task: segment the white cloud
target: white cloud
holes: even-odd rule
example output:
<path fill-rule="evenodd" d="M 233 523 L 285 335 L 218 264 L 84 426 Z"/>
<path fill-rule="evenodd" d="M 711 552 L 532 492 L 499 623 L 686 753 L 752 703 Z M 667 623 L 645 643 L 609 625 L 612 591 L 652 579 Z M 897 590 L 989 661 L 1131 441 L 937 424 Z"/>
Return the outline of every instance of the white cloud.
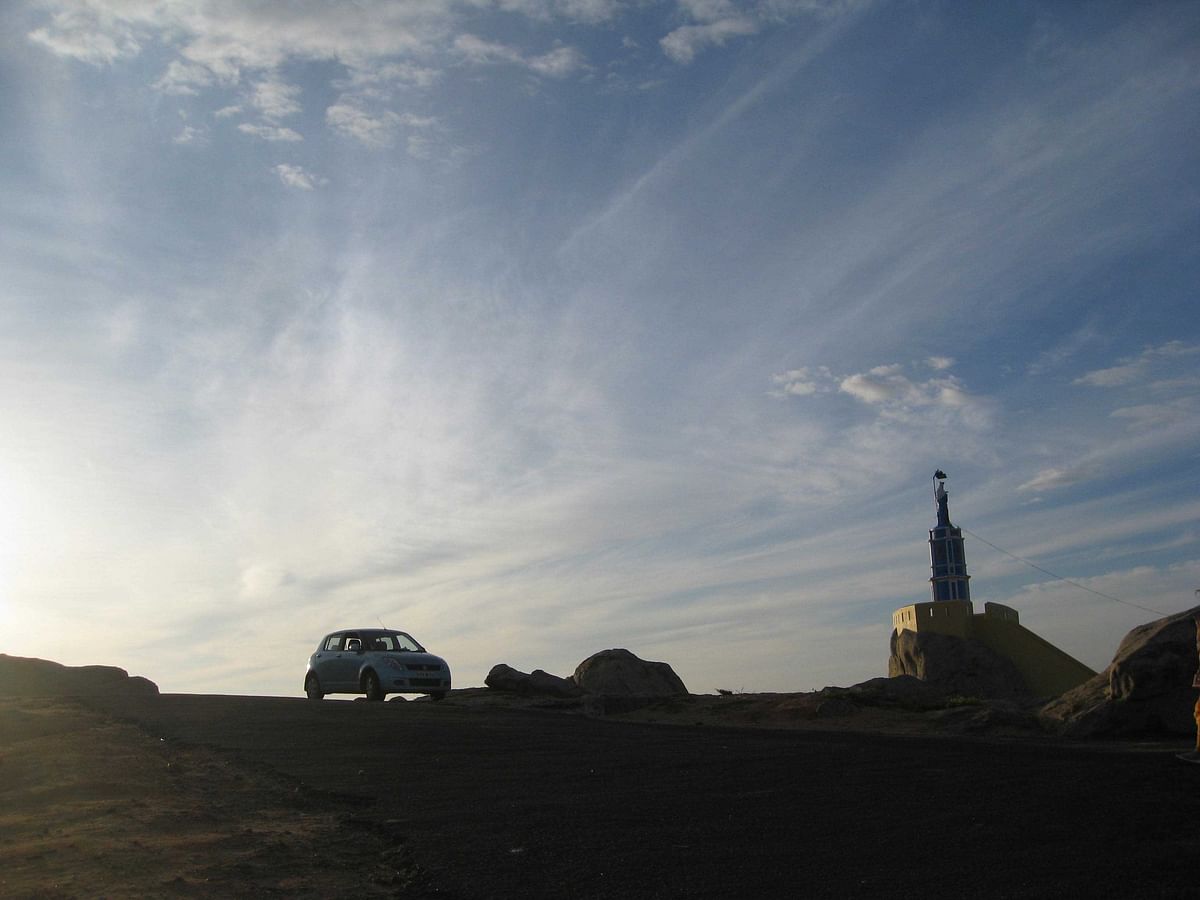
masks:
<path fill-rule="evenodd" d="M 301 107 L 297 99 L 300 94 L 300 88 L 286 83 L 272 77 L 260 81 L 253 85 L 249 100 L 250 104 L 267 120 L 274 122 L 300 112 Z"/>
<path fill-rule="evenodd" d="M 205 143 L 207 139 L 207 130 L 189 125 L 184 125 L 173 139 L 173 143 L 184 145 Z"/>
<path fill-rule="evenodd" d="M 741 5 L 728 0 L 677 0 L 678 11 L 689 23 L 676 28 L 660 39 L 659 44 L 665 55 L 676 63 L 685 65 L 691 63 L 699 52 L 711 47 L 719 47 L 733 39 L 756 34 L 768 25 L 783 23 L 803 14 L 824 20 L 855 11 L 868 4 L 869 0 L 767 0 Z"/>
<path fill-rule="evenodd" d="M 533 57 L 524 62 L 527 67 L 538 74 L 556 78 L 563 78 L 584 67 L 584 59 L 580 51 L 573 47 L 559 47 L 547 53 Z"/>
<path fill-rule="evenodd" d="M 1146 369 L 1145 360 L 1137 360 L 1133 362 L 1104 369 L 1092 371 L 1074 380 L 1073 384 L 1095 387 L 1113 387 L 1129 384 L 1139 379 Z"/>
<path fill-rule="evenodd" d="M 90 8 L 86 5 L 81 8 L 68 7 L 53 13 L 51 25 L 30 31 L 28 38 L 57 54 L 95 65 L 110 64 L 120 59 L 135 56 L 140 52 L 141 46 L 130 23 L 117 11 L 107 15 L 103 8 Z"/>
<path fill-rule="evenodd" d="M 560 46 L 544 54 L 527 57 L 514 47 L 500 43 L 486 40 L 472 34 L 463 34 L 454 39 L 455 51 L 469 62 L 476 65 L 497 64 L 510 64 L 525 68 L 537 74 L 558 78 L 564 77 L 585 66 L 584 57 L 575 47 Z"/>
<path fill-rule="evenodd" d="M 1165 426 L 1197 420 L 1200 413 L 1195 398 L 1188 397 L 1165 403 L 1141 404 L 1116 409 L 1110 415 L 1115 418 L 1129 420 L 1129 427 L 1140 429 Z"/>
<path fill-rule="evenodd" d="M 1141 354 L 1135 357 L 1127 357 L 1119 361 L 1118 365 L 1089 372 L 1075 379 L 1072 384 L 1103 388 L 1124 386 L 1140 380 L 1152 370 L 1161 367 L 1165 361 L 1189 357 L 1200 354 L 1200 345 L 1192 345 L 1176 340 L 1145 349 Z"/>
<path fill-rule="evenodd" d="M 921 400 L 921 395 L 914 384 L 900 371 L 901 367 L 893 364 L 875 367 L 864 373 L 858 373 L 845 377 L 839 385 L 839 390 L 864 402 L 873 404 L 915 402 Z"/>
<path fill-rule="evenodd" d="M 401 121 L 401 117 L 393 112 L 389 111 L 376 115 L 369 114 L 358 106 L 348 102 L 340 102 L 326 109 L 326 122 L 337 131 L 356 139 L 369 146 L 380 147 L 390 144 L 396 127 Z"/>
<path fill-rule="evenodd" d="M 272 142 L 297 142 L 303 140 L 302 136 L 290 128 L 259 124 L 247 123 L 238 124 L 238 131 Z"/>
<path fill-rule="evenodd" d="M 953 358 L 944 356 L 932 356 L 927 359 L 926 363 L 929 367 L 939 371 L 945 370 L 952 367 L 956 361 Z"/>
<path fill-rule="evenodd" d="M 961 412 L 974 426 L 983 427 L 987 424 L 987 403 L 967 390 L 959 379 L 953 376 L 943 375 L 917 382 L 906 374 L 901 364 L 887 364 L 873 367 L 867 371 L 843 376 L 834 375 L 827 367 L 801 367 L 772 376 L 772 381 L 780 386 L 770 394 L 777 397 L 790 396 L 808 396 L 835 390 L 870 406 L 879 407 L 891 412 L 924 407 L 937 407 Z M 944 368 L 954 362 L 946 358 L 935 358 L 947 365 L 938 367 L 930 359 L 925 363 L 934 368 Z"/>
<path fill-rule="evenodd" d="M 171 60 L 166 71 L 155 84 L 154 88 L 166 94 L 193 96 L 199 94 L 200 89 L 210 87 L 216 80 L 212 72 L 203 66 L 179 60 Z"/>
<path fill-rule="evenodd" d="M 288 164 L 278 164 L 273 168 L 283 183 L 287 186 L 307 191 L 313 190 L 317 186 L 326 184 L 327 180 L 314 175 L 299 166 Z"/>
<path fill-rule="evenodd" d="M 346 78 L 335 81 L 334 85 L 340 89 L 356 91 L 372 96 L 382 96 L 389 92 L 391 86 L 400 85 L 408 87 L 429 88 L 441 78 L 441 72 L 436 69 L 410 62 L 385 62 L 366 68 L 352 68 Z"/>
<path fill-rule="evenodd" d="M 771 392 L 773 396 L 807 396 L 823 391 L 829 390 L 829 384 L 833 377 L 827 367 L 819 367 L 812 370 L 802 367 L 775 375 L 772 379 L 780 387 L 775 391 Z"/>
<path fill-rule="evenodd" d="M 622 3 L 618 0 L 497 0 L 497 6 L 505 11 L 521 14 L 535 20 L 547 21 L 557 18 L 588 24 L 597 24 L 609 21 L 617 16 L 622 10 Z"/>
<path fill-rule="evenodd" d="M 487 41 L 473 34 L 462 34 L 455 38 L 454 43 L 455 50 L 468 61 L 475 64 L 481 64 L 501 62 L 518 63 L 522 61 L 521 55 L 513 48 L 497 42 Z"/>
<path fill-rule="evenodd" d="M 732 17 L 702 24 L 681 26 L 662 38 L 659 43 L 664 53 L 676 63 L 685 64 L 691 63 L 699 51 L 711 46 L 721 46 L 731 39 L 755 34 L 759 29 L 759 24 L 746 16 L 732 16 Z"/>
<path fill-rule="evenodd" d="M 1032 478 L 1019 486 L 1018 490 L 1024 492 L 1037 492 L 1069 487 L 1093 476 L 1096 472 L 1095 468 L 1090 466 L 1075 466 L 1073 467 L 1054 467 L 1041 470 Z"/>

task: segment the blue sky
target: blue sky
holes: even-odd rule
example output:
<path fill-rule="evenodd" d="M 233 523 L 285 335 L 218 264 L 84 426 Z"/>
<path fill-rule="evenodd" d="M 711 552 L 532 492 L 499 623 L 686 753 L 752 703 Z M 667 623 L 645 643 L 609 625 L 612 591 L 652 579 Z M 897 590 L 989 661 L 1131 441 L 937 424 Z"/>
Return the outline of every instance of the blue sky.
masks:
<path fill-rule="evenodd" d="M 299 694 L 306 655 L 326 631 L 380 621 L 411 632 L 451 662 L 460 685 L 479 684 L 495 662 L 567 674 L 590 653 L 614 646 L 671 663 L 692 690 L 808 690 L 885 674 L 891 610 L 926 598 L 934 468 L 948 471 L 953 520 L 984 540 L 1076 583 L 1061 582 L 966 535 L 974 600 L 1013 604 L 1027 625 L 1097 669 L 1134 624 L 1193 605 L 1200 582 L 1200 151 L 1200 9 L 1193 3 L 635 2 L 612 0 L 428 0 L 417 3 L 20 0 L 0 10 L 0 653 L 119 665 L 175 691 Z"/>

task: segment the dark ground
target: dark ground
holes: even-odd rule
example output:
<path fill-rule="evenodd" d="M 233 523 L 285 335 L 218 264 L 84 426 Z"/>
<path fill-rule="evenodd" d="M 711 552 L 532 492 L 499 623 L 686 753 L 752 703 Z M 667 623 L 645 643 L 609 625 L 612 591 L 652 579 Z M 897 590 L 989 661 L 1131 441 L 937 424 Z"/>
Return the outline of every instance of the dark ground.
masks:
<path fill-rule="evenodd" d="M 1200 895 L 1200 769 L 1172 758 L 1184 745 L 1073 745 L 1039 741 L 650 725 L 516 709 L 482 709 L 424 702 L 371 703 L 164 694 L 160 697 L 93 700 L 126 724 L 135 724 L 185 767 L 197 753 L 253 779 L 272 781 L 301 809 L 332 811 L 334 828 L 306 852 L 303 866 L 280 851 L 280 866 L 315 867 L 346 892 L 321 889 L 324 896 L 370 896 L 477 898 L 838 897 L 1192 897 Z M 264 851 L 237 863 L 246 879 L 239 891 L 228 873 L 211 883 L 176 879 L 179 896 L 302 895 L 301 879 L 273 882 Z"/>

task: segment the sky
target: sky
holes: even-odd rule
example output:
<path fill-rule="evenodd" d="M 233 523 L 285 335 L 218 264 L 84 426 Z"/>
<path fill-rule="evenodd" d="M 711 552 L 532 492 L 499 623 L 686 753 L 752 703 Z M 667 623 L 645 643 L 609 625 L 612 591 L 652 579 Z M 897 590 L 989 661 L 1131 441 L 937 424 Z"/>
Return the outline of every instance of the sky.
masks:
<path fill-rule="evenodd" d="M 928 598 L 933 471 L 946 470 L 952 520 L 964 528 L 973 600 L 1017 607 L 1023 624 L 1098 670 L 1130 627 L 1196 605 L 1200 565 L 1200 5 L 1189 3 L 894 2 L 862 0 L 411 0 L 397 3 L 338 0 L 12 0 L 0 12 L 0 653 L 123 667 L 172 692 L 300 695 L 307 656 L 330 630 L 380 625 L 407 631 L 451 664 L 457 687 L 479 685 L 495 663 L 568 675 L 591 653 L 616 646 L 671 665 L 692 691 L 806 691 L 886 674 L 892 610 Z"/>

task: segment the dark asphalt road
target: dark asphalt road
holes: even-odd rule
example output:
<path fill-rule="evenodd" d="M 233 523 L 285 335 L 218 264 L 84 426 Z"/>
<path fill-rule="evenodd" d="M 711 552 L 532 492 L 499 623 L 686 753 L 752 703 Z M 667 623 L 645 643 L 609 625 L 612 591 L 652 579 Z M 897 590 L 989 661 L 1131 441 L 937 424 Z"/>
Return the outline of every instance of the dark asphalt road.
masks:
<path fill-rule="evenodd" d="M 1096 748 L 978 740 L 654 726 L 512 710 L 483 710 L 428 703 L 312 702 L 300 699 L 166 695 L 114 709 L 162 738 L 220 748 L 248 764 L 267 765 L 319 791 L 353 796 L 371 821 L 390 821 L 443 896 L 460 898 L 873 897 L 1191 897 L 1200 895 L 1200 767 L 1180 764 L 1167 750 L 1117 746 Z"/>

